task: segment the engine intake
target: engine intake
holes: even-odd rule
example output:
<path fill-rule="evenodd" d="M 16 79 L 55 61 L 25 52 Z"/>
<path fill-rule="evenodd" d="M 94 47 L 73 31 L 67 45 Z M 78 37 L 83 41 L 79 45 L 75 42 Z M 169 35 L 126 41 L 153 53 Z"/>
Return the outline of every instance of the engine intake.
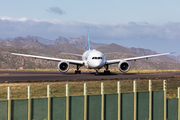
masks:
<path fill-rule="evenodd" d="M 59 71 L 64 73 L 68 71 L 69 69 L 69 63 L 66 61 L 62 61 L 58 63 L 58 69 Z"/>
<path fill-rule="evenodd" d="M 124 73 L 129 71 L 130 67 L 130 64 L 126 61 L 121 61 L 118 65 L 119 70 Z"/>

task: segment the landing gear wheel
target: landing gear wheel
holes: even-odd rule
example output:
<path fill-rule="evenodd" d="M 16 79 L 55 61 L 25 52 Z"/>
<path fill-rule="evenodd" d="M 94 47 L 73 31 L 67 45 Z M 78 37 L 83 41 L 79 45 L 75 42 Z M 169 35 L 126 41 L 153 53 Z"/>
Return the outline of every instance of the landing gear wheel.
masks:
<path fill-rule="evenodd" d="M 76 69 L 75 74 L 81 74 L 81 71 L 79 70 L 77 71 Z"/>
<path fill-rule="evenodd" d="M 107 75 L 111 74 L 110 73 L 110 70 L 104 70 L 104 74 Z"/>

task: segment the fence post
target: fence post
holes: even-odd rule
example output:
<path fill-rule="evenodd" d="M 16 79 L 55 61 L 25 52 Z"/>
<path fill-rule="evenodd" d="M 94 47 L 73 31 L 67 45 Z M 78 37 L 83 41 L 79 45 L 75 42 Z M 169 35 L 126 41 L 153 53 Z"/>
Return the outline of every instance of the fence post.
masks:
<path fill-rule="evenodd" d="M 66 120 L 69 120 L 69 86 L 70 85 L 66 84 Z"/>
<path fill-rule="evenodd" d="M 136 120 L 137 116 L 136 118 L 137 112 L 137 84 L 136 80 L 134 80 L 133 85 L 134 99 L 134 120 Z"/>
<path fill-rule="evenodd" d="M 121 85 L 119 80 L 117 86 L 118 100 L 118 120 L 122 119 L 121 118 Z"/>
<path fill-rule="evenodd" d="M 28 120 L 31 120 L 31 86 L 28 86 Z"/>
<path fill-rule="evenodd" d="M 87 85 L 88 84 L 84 83 L 84 120 L 87 120 Z"/>
<path fill-rule="evenodd" d="M 167 84 L 166 80 L 163 80 L 163 84 L 164 98 L 164 120 L 166 120 L 167 117 L 166 112 L 166 108 L 167 102 L 166 104 L 167 100 L 166 98 L 167 94 L 166 96 L 167 90 Z"/>
<path fill-rule="evenodd" d="M 153 81 L 149 80 L 149 120 L 152 120 L 152 82 Z"/>
<path fill-rule="evenodd" d="M 48 120 L 51 120 L 51 86 L 49 85 L 47 85 L 47 91 L 48 105 Z"/>
<path fill-rule="evenodd" d="M 11 120 L 11 87 L 8 87 L 8 97 L 7 95 L 8 103 L 8 120 Z"/>
<path fill-rule="evenodd" d="M 104 83 L 101 83 L 101 120 L 104 120 Z"/>
<path fill-rule="evenodd" d="M 180 120 L 180 87 L 178 87 L 178 120 Z"/>

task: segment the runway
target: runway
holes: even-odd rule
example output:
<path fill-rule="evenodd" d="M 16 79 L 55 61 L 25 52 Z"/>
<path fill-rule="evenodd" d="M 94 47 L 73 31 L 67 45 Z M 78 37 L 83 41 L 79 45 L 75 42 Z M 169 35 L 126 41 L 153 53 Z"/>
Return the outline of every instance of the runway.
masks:
<path fill-rule="evenodd" d="M 110 75 L 106 75 L 103 73 L 101 73 L 97 76 L 95 76 L 95 73 L 87 73 L 87 72 L 80 74 L 68 73 L 52 72 L 48 72 L 30 71 L 0 71 L 0 82 L 3 83 L 8 81 L 9 82 L 24 82 L 39 81 L 37 82 L 46 81 L 68 81 L 89 80 L 93 80 L 114 79 L 131 79 L 148 78 L 153 78 L 162 77 L 160 78 L 169 77 L 180 77 L 180 72 L 175 72 L 157 73 L 125 73 L 127 74 L 119 73 L 111 73 Z"/>

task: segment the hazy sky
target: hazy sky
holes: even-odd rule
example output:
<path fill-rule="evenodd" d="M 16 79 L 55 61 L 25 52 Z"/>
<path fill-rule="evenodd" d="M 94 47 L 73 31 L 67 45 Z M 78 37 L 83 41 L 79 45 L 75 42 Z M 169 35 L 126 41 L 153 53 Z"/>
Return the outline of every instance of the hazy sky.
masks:
<path fill-rule="evenodd" d="M 57 36 L 70 37 L 77 37 L 82 35 L 87 36 L 87 26 L 89 26 L 90 36 L 90 40 L 94 42 L 109 43 L 115 43 L 127 47 L 136 47 L 147 48 L 161 53 L 164 52 L 178 52 L 174 55 L 180 55 L 180 6 L 180 0 L 137 0 L 133 1 L 127 0 L 70 0 L 33 0 L 29 1 L 21 0 L 6 0 L 4 1 L 0 1 L 0 38 L 3 39 L 9 37 L 13 38 L 19 36 L 25 37 L 28 35 L 39 36 L 53 40 L 59 37 Z"/>

